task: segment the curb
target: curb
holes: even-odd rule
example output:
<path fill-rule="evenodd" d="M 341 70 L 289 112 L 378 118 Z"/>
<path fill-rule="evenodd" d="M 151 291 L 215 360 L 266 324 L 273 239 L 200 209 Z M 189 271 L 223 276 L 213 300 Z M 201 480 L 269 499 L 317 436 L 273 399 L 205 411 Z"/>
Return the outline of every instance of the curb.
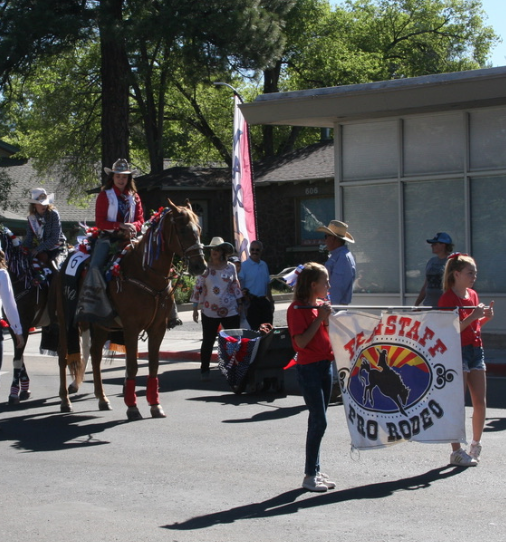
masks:
<path fill-rule="evenodd" d="M 196 362 L 200 361 L 200 351 L 194 350 L 189 350 L 185 351 L 159 351 L 159 361 L 192 361 Z M 487 377 L 506 377 L 506 364 L 487 362 Z M 138 357 L 140 359 L 148 359 L 148 352 L 139 352 Z M 211 362 L 218 362 L 218 357 L 217 353 L 212 353 Z"/>

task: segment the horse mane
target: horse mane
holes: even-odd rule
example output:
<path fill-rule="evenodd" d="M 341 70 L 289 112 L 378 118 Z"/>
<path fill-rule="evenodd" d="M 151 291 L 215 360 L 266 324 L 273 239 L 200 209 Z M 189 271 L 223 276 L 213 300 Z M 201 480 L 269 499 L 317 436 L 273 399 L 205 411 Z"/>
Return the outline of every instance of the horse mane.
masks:
<path fill-rule="evenodd" d="M 164 247 L 163 232 L 164 222 L 169 215 L 173 218 L 174 214 L 174 210 L 169 207 L 159 208 L 159 211 L 153 214 L 151 218 L 143 226 L 145 232 L 139 240 L 140 245 L 142 241 L 142 248 L 143 254 L 142 259 L 143 267 L 150 267 L 159 256 Z M 184 216 L 188 216 L 188 222 L 199 225 L 198 215 L 192 210 L 191 206 L 175 206 L 177 212 Z"/>
<path fill-rule="evenodd" d="M 10 229 L 3 225 L 0 225 L 0 236 L 1 246 L 4 253 L 7 269 L 13 278 L 17 280 L 24 278 L 27 283 L 31 281 L 34 277 L 34 271 L 29 258 L 21 249 L 19 240 Z"/>

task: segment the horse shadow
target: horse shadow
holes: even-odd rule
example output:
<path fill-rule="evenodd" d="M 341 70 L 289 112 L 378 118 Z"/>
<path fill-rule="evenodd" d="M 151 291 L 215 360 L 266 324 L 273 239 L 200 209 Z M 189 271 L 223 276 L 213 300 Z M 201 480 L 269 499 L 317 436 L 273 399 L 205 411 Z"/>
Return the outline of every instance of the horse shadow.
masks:
<path fill-rule="evenodd" d="M 423 474 L 394 481 L 371 484 L 338 491 L 331 491 L 321 494 L 313 494 L 305 500 L 295 500 L 306 492 L 302 488 L 288 491 L 265 501 L 245 505 L 205 515 L 192 518 L 182 522 L 177 522 L 161 526 L 163 528 L 173 530 L 187 531 L 203 529 L 222 524 L 230 524 L 247 519 L 262 519 L 285 515 L 294 514 L 302 510 L 322 506 L 333 505 L 344 502 L 386 498 L 400 491 L 417 491 L 430 488 L 433 482 L 454 476 L 463 472 L 466 468 L 447 465 L 447 466 L 431 470 Z"/>
<path fill-rule="evenodd" d="M 85 447 L 109 444 L 109 441 L 100 439 L 95 436 L 128 421 L 125 420 L 116 420 L 104 421 L 97 419 L 97 416 L 80 413 L 58 414 L 50 415 L 46 413 L 30 414 L 24 410 L 22 415 L 4 419 L 0 426 L 0 440 L 7 441 L 12 441 L 12 448 L 25 452 L 46 452 L 77 449 Z M 34 409 L 53 404 L 45 400 L 31 401 L 30 408 Z M 59 398 L 53 403 L 59 406 Z M 93 420 L 98 420 L 93 423 L 87 423 Z"/>

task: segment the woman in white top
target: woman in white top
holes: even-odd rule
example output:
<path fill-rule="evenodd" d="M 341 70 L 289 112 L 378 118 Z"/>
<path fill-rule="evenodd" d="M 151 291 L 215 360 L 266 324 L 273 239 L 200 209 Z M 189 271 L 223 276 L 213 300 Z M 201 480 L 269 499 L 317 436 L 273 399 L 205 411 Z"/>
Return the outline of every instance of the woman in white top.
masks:
<path fill-rule="evenodd" d="M 16 303 L 15 300 L 11 281 L 7 269 L 4 252 L 0 249 L 0 310 L 2 307 L 16 340 L 16 346 L 19 350 L 23 348 L 25 341 L 22 333 L 22 329 Z M 2 366 L 3 356 L 3 333 L 0 329 L 0 370 Z"/>
<path fill-rule="evenodd" d="M 202 317 L 203 340 L 201 346 L 201 378 L 205 381 L 209 380 L 210 372 L 209 368 L 213 348 L 220 324 L 225 329 L 240 329 L 240 307 L 243 295 L 239 283 L 235 265 L 227 261 L 227 257 L 235 251 L 232 245 L 226 242 L 220 237 L 214 237 L 209 245 L 205 247 L 211 249 L 207 270 L 197 279 L 191 299 L 194 308 L 193 315 L 193 320 L 198 323 L 199 315 L 198 310 L 201 309 Z"/>

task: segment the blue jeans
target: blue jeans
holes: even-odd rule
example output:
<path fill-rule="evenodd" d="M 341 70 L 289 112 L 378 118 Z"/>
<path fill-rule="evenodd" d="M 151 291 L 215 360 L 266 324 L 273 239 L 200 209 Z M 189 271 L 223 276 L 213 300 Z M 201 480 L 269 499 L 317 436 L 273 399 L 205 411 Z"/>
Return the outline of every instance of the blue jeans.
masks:
<path fill-rule="evenodd" d="M 306 449 L 305 472 L 305 476 L 315 476 L 320 470 L 320 460 L 319 455 L 321 442 L 327 426 L 326 412 L 330 398 L 332 386 L 332 369 L 331 362 L 326 360 L 316 362 L 304 365 L 296 365 L 298 382 L 306 405 L 309 411 L 306 441 Z"/>

